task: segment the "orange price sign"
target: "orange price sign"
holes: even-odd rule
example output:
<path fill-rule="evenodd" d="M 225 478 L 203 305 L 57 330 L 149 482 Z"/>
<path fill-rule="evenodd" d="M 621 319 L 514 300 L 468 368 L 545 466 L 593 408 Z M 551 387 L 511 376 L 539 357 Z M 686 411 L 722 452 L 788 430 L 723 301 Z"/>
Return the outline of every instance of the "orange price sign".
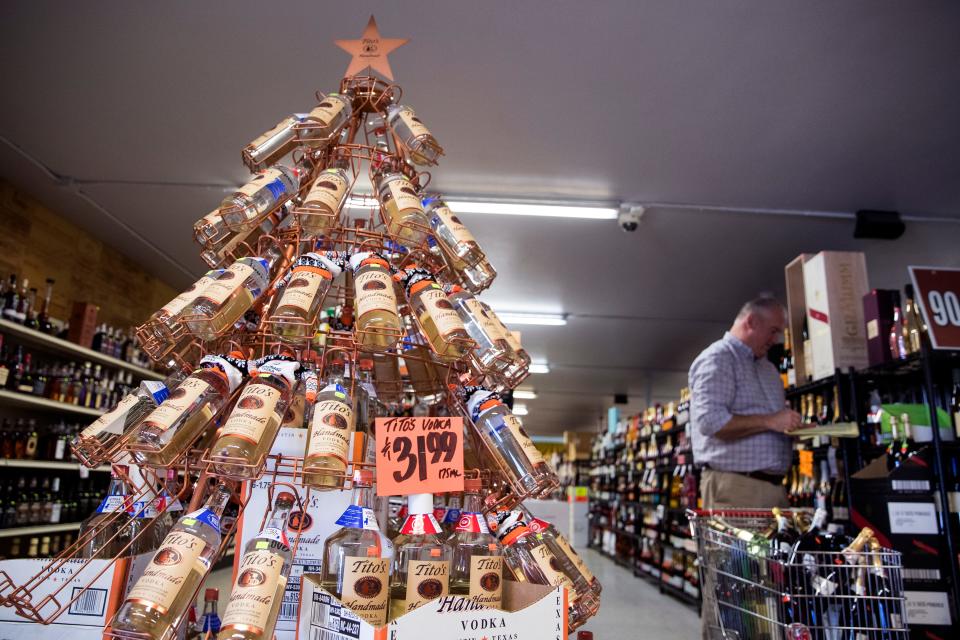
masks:
<path fill-rule="evenodd" d="M 393 418 L 377 418 L 375 422 L 376 446 L 377 494 L 383 496 L 425 493 L 462 492 L 464 471 L 463 452 L 463 419 L 454 417 L 397 417 Z"/>
<path fill-rule="evenodd" d="M 803 476 L 813 478 L 814 476 L 814 458 L 813 451 L 809 450 L 799 450 L 799 473 Z"/>

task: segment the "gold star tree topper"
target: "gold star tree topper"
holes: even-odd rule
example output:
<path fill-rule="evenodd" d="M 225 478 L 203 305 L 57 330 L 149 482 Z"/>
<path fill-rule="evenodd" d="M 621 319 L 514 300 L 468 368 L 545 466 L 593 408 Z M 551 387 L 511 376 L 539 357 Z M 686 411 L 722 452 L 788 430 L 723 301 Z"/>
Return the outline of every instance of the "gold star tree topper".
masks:
<path fill-rule="evenodd" d="M 408 42 L 408 39 L 381 38 L 374 16 L 372 14 L 360 40 L 336 40 L 335 44 L 353 56 L 349 66 L 345 73 L 345 77 L 354 76 L 368 67 L 392 81 L 394 80 L 387 56 L 391 52 Z"/>

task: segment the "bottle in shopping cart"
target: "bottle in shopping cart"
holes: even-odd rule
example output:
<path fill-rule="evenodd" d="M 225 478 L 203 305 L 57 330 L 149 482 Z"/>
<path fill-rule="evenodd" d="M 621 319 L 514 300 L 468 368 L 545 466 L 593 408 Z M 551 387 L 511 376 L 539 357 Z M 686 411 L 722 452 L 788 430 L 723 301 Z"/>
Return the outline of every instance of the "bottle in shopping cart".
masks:
<path fill-rule="evenodd" d="M 387 111 L 387 122 L 393 130 L 396 137 L 410 155 L 410 159 L 416 164 L 423 165 L 436 164 L 437 160 L 443 151 L 432 134 L 416 115 L 412 108 L 402 105 L 391 105 Z"/>
<path fill-rule="evenodd" d="M 251 172 L 255 172 L 264 170 L 278 161 L 296 146 L 296 137 L 294 127 L 300 123 L 300 119 L 295 115 L 289 115 L 272 128 L 256 138 L 243 148 L 242 153 L 243 162 Z"/>
<path fill-rule="evenodd" d="M 128 445 L 136 460 L 142 464 L 146 462 L 158 466 L 169 466 L 207 427 L 210 420 L 229 400 L 233 392 L 240 384 L 246 368 L 246 362 L 231 356 L 211 355 L 202 357 L 198 369 L 177 386 L 164 401 L 144 419 Z"/>
<path fill-rule="evenodd" d="M 370 469 L 354 470 L 353 479 L 353 493 L 351 503 L 336 522 L 342 528 L 329 537 L 324 544 L 324 559 L 321 585 L 357 615 L 375 627 L 382 627 L 387 621 L 389 598 L 390 561 L 393 556 L 393 544 L 380 533 L 378 522 L 374 511 L 373 474 Z"/>
<path fill-rule="evenodd" d="M 343 355 L 339 352 L 330 352 L 326 369 L 326 384 L 316 397 L 316 402 L 307 409 L 309 429 L 303 471 L 303 481 L 306 486 L 322 489 L 340 488 L 344 483 L 344 475 L 350 456 L 350 442 L 355 429 L 355 419 L 353 401 L 345 385 Z"/>
<path fill-rule="evenodd" d="M 344 162 L 342 165 L 328 168 L 321 172 L 311 186 L 304 198 L 302 204 L 293 210 L 306 237 L 318 237 L 326 233 L 338 224 L 343 206 L 346 201 L 349 187 L 351 181 Z"/>
<path fill-rule="evenodd" d="M 243 257 L 236 261 L 205 289 L 202 295 L 194 301 L 191 315 L 184 317 L 188 330 L 195 336 L 205 340 L 212 340 L 234 326 L 264 293 L 280 267 L 282 256 L 278 249 L 272 248 L 266 251 L 263 256 Z"/>
<path fill-rule="evenodd" d="M 299 143 L 305 146 L 316 149 L 326 146 L 336 136 L 350 120 L 352 113 L 352 94 L 348 92 L 342 93 L 329 93 L 324 98 L 295 128 Z"/>
<path fill-rule="evenodd" d="M 255 361 L 248 361 L 250 377 L 243 388 L 240 396 L 223 425 L 218 429 L 215 442 L 210 449 L 210 457 L 215 460 L 214 469 L 218 474 L 237 479 L 252 479 L 258 476 L 268 453 L 272 446 L 290 401 L 300 363 L 289 354 L 267 356 Z"/>
<path fill-rule="evenodd" d="M 453 534 L 447 541 L 453 550 L 450 577 L 450 593 L 467 597 L 476 604 L 499 609 L 502 605 L 503 559 L 504 549 L 490 532 L 483 514 L 482 483 L 480 479 L 466 478 L 464 482 L 464 510 L 458 514 Z"/>
<path fill-rule="evenodd" d="M 271 640 L 278 617 L 292 563 L 291 546 L 286 533 L 288 519 L 296 499 L 290 492 L 281 492 L 275 498 L 271 514 L 264 528 L 245 545 L 231 593 L 222 620 L 218 640 Z"/>
<path fill-rule="evenodd" d="M 486 260 L 486 256 L 474 237 L 462 222 L 457 215 L 453 213 L 443 200 L 438 197 L 432 197 L 423 200 L 424 209 L 436 238 L 447 250 L 454 261 L 461 264 L 465 268 Z"/>
<path fill-rule="evenodd" d="M 388 234 L 396 241 L 407 246 L 423 245 L 430 230 L 429 221 L 423 211 L 419 195 L 415 186 L 403 173 L 387 172 L 375 176 L 375 184 Z"/>
<path fill-rule="evenodd" d="M 457 360 L 474 346 L 460 318 L 443 289 L 436 281 L 436 276 L 429 270 L 414 264 L 398 272 L 395 277 L 403 284 L 407 300 L 421 330 L 435 354 L 442 360 L 449 361 Z"/>
<path fill-rule="evenodd" d="M 131 590 L 109 625 L 115 634 L 137 637 L 149 636 L 152 640 L 171 640 L 194 599 L 197 590 L 209 571 L 220 546 L 221 538 L 220 519 L 232 493 L 225 486 L 219 485 L 213 491 L 203 507 L 180 518 Z"/>
<path fill-rule="evenodd" d="M 408 497 L 408 515 L 400 530 L 400 535 L 394 540 L 395 554 L 392 568 L 390 618 L 395 619 L 425 604 L 431 600 L 449 594 L 450 565 L 452 554 L 451 548 L 441 540 L 442 528 L 433 515 L 433 496 L 429 494 L 413 494 Z"/>
<path fill-rule="evenodd" d="M 481 387 L 465 387 L 464 391 L 467 395 L 467 409 L 479 435 L 486 443 L 492 454 L 496 456 L 509 475 L 509 480 L 528 496 L 534 496 L 551 491 L 559 484 L 559 480 L 524 430 L 521 422 L 503 402 L 500 395 Z"/>
<path fill-rule="evenodd" d="M 83 558 L 113 558 L 123 553 L 125 548 L 130 544 L 135 531 L 133 519 L 133 504 L 130 488 L 126 481 L 129 468 L 125 465 L 112 465 L 111 476 L 107 494 L 94 513 L 84 520 L 80 527 L 78 539 L 82 544 L 79 556 Z M 131 549 L 126 548 L 125 556 L 132 553 Z"/>
<path fill-rule="evenodd" d="M 869 542 L 868 583 L 870 587 L 870 592 L 865 600 L 868 618 L 873 628 L 881 629 L 885 633 L 904 629 L 904 615 L 902 594 L 897 592 L 888 570 L 888 565 L 895 556 L 892 552 L 885 550 L 874 535 Z"/>
<path fill-rule="evenodd" d="M 516 582 L 564 587 L 567 591 L 569 631 L 575 630 L 597 611 L 598 602 L 585 577 L 566 557 L 557 557 L 542 536 L 531 531 L 518 510 L 498 513 L 496 535 L 504 547 L 506 565 Z"/>
<path fill-rule="evenodd" d="M 581 557 L 572 547 L 563 534 L 551 523 L 536 517 L 521 503 L 517 508 L 523 515 L 531 531 L 542 536 L 544 540 L 554 544 L 553 550 L 556 555 L 563 555 L 579 569 L 595 594 L 599 597 L 603 587 Z"/>
<path fill-rule="evenodd" d="M 275 334 L 283 340 L 292 341 L 300 341 L 314 334 L 318 313 L 332 283 L 342 271 L 343 262 L 335 252 L 317 253 L 311 252 L 300 255 L 294 262 L 290 270 L 276 286 L 280 292 L 270 318 Z"/>
<path fill-rule="evenodd" d="M 107 450 L 114 445 L 121 436 L 136 428 L 147 415 L 164 401 L 170 393 L 166 383 L 179 383 L 179 376 L 173 376 L 164 382 L 154 381 L 144 381 L 135 390 L 128 394 L 114 407 L 84 429 L 73 439 L 71 446 L 74 451 L 91 452 Z"/>
<path fill-rule="evenodd" d="M 272 211 L 295 195 L 300 186 L 300 182 L 305 176 L 305 172 L 298 168 L 292 168 L 282 165 L 276 165 L 257 174 L 240 189 L 224 198 L 220 206 L 220 211 L 224 224 L 229 230 L 237 232 L 250 230 L 257 225 Z"/>
<path fill-rule="evenodd" d="M 388 262 L 380 254 L 368 252 L 359 252 L 350 257 L 350 265 L 354 275 L 354 298 L 356 322 L 355 340 L 365 348 L 376 351 L 384 351 L 396 345 L 401 333 L 401 321 L 399 316 L 396 290 Z"/>

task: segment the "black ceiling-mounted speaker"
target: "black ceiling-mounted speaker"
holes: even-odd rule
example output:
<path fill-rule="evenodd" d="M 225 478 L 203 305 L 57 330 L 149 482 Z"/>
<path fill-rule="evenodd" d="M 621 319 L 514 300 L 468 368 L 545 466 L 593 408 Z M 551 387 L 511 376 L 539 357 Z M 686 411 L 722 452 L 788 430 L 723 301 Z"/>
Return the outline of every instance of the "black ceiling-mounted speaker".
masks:
<path fill-rule="evenodd" d="M 628 404 L 628 396 L 625 394 L 614 394 L 614 404 Z"/>
<path fill-rule="evenodd" d="M 854 238 L 863 239 L 869 238 L 878 239 L 888 239 L 892 240 L 901 237 L 905 230 L 905 225 L 898 211 L 864 210 L 857 210 L 856 215 L 856 220 L 854 232 Z"/>

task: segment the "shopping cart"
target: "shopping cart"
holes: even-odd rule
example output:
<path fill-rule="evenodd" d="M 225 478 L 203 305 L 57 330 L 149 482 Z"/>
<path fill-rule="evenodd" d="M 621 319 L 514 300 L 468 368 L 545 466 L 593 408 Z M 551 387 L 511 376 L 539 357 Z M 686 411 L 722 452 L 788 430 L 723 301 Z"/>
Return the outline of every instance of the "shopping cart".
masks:
<path fill-rule="evenodd" d="M 773 514 L 764 510 L 689 511 L 692 536 L 697 542 L 703 601 L 702 616 L 708 616 L 710 640 L 906 640 L 908 634 L 905 612 L 900 552 L 878 548 L 864 548 L 860 553 L 774 549 L 763 537 L 751 535 L 770 526 Z"/>

